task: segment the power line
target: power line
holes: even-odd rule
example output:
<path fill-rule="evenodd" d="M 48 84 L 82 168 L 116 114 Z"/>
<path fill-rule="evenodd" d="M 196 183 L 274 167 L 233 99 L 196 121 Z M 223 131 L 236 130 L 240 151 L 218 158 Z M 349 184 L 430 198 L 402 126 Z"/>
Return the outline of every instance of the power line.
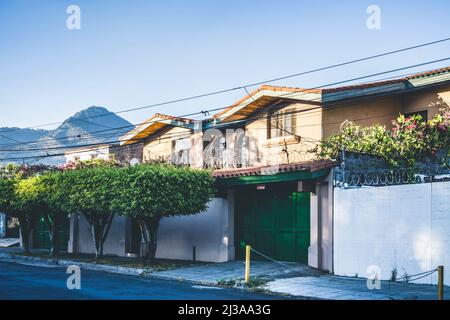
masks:
<path fill-rule="evenodd" d="M 126 109 L 115 111 L 114 114 L 119 114 L 151 108 L 177 103 L 206 97 L 243 89 L 248 87 L 257 86 L 266 83 L 270 83 L 309 74 L 334 68 L 348 65 L 382 57 L 398 53 L 416 49 L 449 41 L 450 37 L 424 43 L 391 51 L 343 62 L 296 73 L 288 75 L 256 82 L 245 84 L 235 87 L 210 92 L 167 101 L 162 102 L 140 107 Z M 56 122 L 27 127 L 29 129 L 49 126 L 63 123 L 64 121 Z M 82 118 L 85 119 L 89 119 L 107 116 L 112 114 L 103 114 Z M 14 128 L 16 129 L 6 130 L 2 133 L 16 131 L 21 129 Z"/>
<path fill-rule="evenodd" d="M 88 147 L 105 144 L 104 143 L 104 142 L 100 143 L 95 143 L 83 145 L 62 146 L 56 147 L 38 148 L 36 149 L 20 150 L 15 149 L 11 150 L 0 150 L 1 151 L 21 152 L 40 151 L 53 150 L 66 149 L 75 148 Z M 253 119 L 257 119 L 261 117 L 259 116 L 255 117 L 253 117 L 247 118 L 243 120 L 239 120 L 234 122 L 225 123 L 226 126 L 232 125 L 238 123 L 251 121 Z M 312 108 L 296 111 L 292 112 L 294 113 L 304 112 L 308 111 L 322 108 L 322 106 L 317 106 Z M 10 158 L 3 158 L 5 159 L 0 159 L 0 161 L 11 160 Z M 121 141 L 112 141 L 109 143 L 115 143 Z M 382 116 L 375 116 L 377 117 L 372 117 L 375 118 L 379 118 Z M 403 68 L 398 68 L 400 69 L 396 69 L 394 70 L 405 69 Z M 320 124 L 316 124 L 319 125 L 323 125 L 322 123 Z M 368 76 L 364 76 L 366 77 L 370 77 L 370 75 Z M 389 72 L 387 71 L 382 74 Z M 345 81 L 340 81 L 341 83 Z M 143 123 L 147 123 L 149 122 L 145 122 Z M 62 154 L 58 154 L 56 155 L 60 155 Z M 328 106 L 327 109 L 329 109 Z M 347 80 L 350 81 L 352 80 Z M 306 138 L 308 137 L 303 137 Z M 314 140 L 317 141 L 319 140 Z M 12 158 L 15 159 L 17 158 Z"/>
<path fill-rule="evenodd" d="M 408 69 L 414 68 L 443 61 L 450 60 L 450 56 L 446 58 L 440 59 L 403 67 L 385 71 L 373 74 L 362 76 L 355 78 L 344 80 L 323 85 L 314 87 L 308 90 L 332 86 L 337 84 L 341 84 L 354 81 L 373 77 L 403 70 Z M 130 125 L 91 132 L 85 135 L 91 135 L 102 132 L 108 132 L 114 129 L 124 129 L 134 127 L 143 124 L 150 124 L 153 122 L 144 122 L 134 125 Z M 188 117 L 194 115 L 202 114 L 205 112 L 212 112 L 229 108 L 227 107 L 218 108 L 212 109 L 206 111 L 202 111 L 180 116 L 178 117 Z M 12 144 L 7 146 L 12 146 L 29 145 L 35 143 L 40 143 L 45 142 L 42 140 L 33 141 L 19 144 Z M 293 94 L 299 95 L 307 93 L 301 92 L 291 92 L 278 96 L 279 98 L 286 97 Z M 77 135 L 55 138 L 51 140 L 60 140 L 68 139 L 71 137 L 79 138 L 80 134 Z M 0 150 L 1 151 L 22 151 L 20 150 Z M 310 99 L 313 100 L 320 101 L 320 99 Z M 337 96 L 337 100 L 339 100 L 339 96 Z"/>

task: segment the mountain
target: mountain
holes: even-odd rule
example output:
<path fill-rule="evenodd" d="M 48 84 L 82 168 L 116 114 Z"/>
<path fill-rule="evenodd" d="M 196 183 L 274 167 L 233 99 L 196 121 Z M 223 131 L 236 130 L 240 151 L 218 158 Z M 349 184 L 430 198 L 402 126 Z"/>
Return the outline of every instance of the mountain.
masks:
<path fill-rule="evenodd" d="M 96 106 L 92 106 L 79 112 L 65 120 L 60 126 L 53 130 L 11 128 L 5 127 L 0 129 L 0 164 L 4 164 L 9 162 L 22 163 L 24 162 L 32 164 L 36 163 L 55 164 L 64 163 L 64 152 L 70 149 L 69 147 L 74 147 L 93 144 L 110 143 L 118 142 L 118 138 L 134 128 L 131 123 L 103 107 Z M 56 155 L 56 156 L 49 157 L 46 155 Z"/>
<path fill-rule="evenodd" d="M 49 133 L 49 131 L 40 129 L 41 130 L 31 129 L 23 129 L 15 127 L 2 127 L 0 130 L 0 147 L 10 146 L 11 145 L 15 145 L 20 142 L 34 141 L 39 139 L 43 137 Z"/>

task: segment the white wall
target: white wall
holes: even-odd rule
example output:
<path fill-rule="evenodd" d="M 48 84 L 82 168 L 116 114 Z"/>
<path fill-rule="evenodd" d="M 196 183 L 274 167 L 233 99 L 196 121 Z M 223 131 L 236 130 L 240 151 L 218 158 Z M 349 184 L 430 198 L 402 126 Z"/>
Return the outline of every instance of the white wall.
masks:
<path fill-rule="evenodd" d="M 186 216 L 175 216 L 162 219 L 158 231 L 158 241 L 156 257 L 166 259 L 192 260 L 193 256 L 193 246 L 196 246 L 196 260 L 208 262 L 224 262 L 234 259 L 234 225 L 233 194 L 229 194 L 228 199 L 222 198 L 214 198 L 209 204 L 207 212 Z"/>
<path fill-rule="evenodd" d="M 382 279 L 389 279 L 395 267 L 400 278 L 405 272 L 409 275 L 427 271 L 440 265 L 444 265 L 445 270 L 450 270 L 450 182 L 435 182 L 435 183 L 379 187 L 372 187 L 349 189 L 334 188 L 334 273 L 340 275 L 367 277 L 367 268 L 371 265 L 380 266 Z M 418 281 L 418 283 L 436 283 L 437 278 L 436 274 L 432 277 L 428 277 Z M 446 276 L 445 285 L 450 285 L 450 277 Z"/>
<path fill-rule="evenodd" d="M 207 262 L 222 262 L 233 260 L 235 256 L 234 241 L 234 192 L 230 190 L 226 198 L 214 198 L 205 212 L 193 215 L 168 217 L 161 220 L 158 232 L 158 240 L 156 257 L 161 259 L 192 260 L 193 256 L 193 246 L 196 246 L 196 260 Z M 130 243 L 130 221 L 125 217 L 115 217 L 112 224 L 104 246 L 104 254 L 111 255 L 125 256 Z M 74 214 L 71 218 L 71 234 L 69 242 L 69 252 L 88 253 L 96 253 L 89 224 L 81 214 L 78 219 Z"/>
<path fill-rule="evenodd" d="M 0 212 L 0 238 L 4 238 L 6 235 L 6 216 L 5 214 Z"/>
<path fill-rule="evenodd" d="M 83 215 L 72 215 L 71 217 L 69 247 L 69 252 L 86 253 L 95 254 L 95 247 L 90 226 Z M 127 228 L 127 217 L 120 217 L 114 217 L 114 218 L 104 245 L 104 255 L 110 255 L 125 256 L 127 252 L 126 234 Z M 79 220 L 75 223 L 75 219 Z"/>

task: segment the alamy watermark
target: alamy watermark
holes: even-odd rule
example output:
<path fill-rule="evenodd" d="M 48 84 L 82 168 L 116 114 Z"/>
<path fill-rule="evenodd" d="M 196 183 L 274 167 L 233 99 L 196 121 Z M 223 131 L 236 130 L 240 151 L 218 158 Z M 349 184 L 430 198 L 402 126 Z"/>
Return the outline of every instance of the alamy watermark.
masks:
<path fill-rule="evenodd" d="M 73 289 L 80 290 L 81 288 L 81 271 L 79 266 L 73 265 L 69 265 L 67 268 L 66 273 L 71 275 L 67 278 L 66 285 L 69 290 L 75 290 Z"/>
<path fill-rule="evenodd" d="M 66 25 L 67 29 L 72 30 L 80 30 L 81 28 L 81 10 L 79 6 L 77 5 L 72 5 L 74 4 L 67 6 L 66 13 L 69 15 L 66 20 Z"/>
<path fill-rule="evenodd" d="M 369 16 L 366 21 L 366 25 L 369 30 L 380 30 L 381 28 L 381 10 L 379 6 L 375 5 L 369 5 L 366 10 L 366 13 L 370 15 Z"/>
<path fill-rule="evenodd" d="M 379 289 L 377 290 L 381 289 L 381 269 L 379 266 L 375 265 L 369 265 L 366 271 L 367 275 L 367 288 L 370 290 Z"/>

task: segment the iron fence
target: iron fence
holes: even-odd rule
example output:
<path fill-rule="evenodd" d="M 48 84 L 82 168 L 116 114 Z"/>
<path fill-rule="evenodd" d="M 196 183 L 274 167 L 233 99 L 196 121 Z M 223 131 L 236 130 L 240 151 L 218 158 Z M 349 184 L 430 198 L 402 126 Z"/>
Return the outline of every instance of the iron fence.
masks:
<path fill-rule="evenodd" d="M 334 185 L 337 187 L 353 187 L 397 185 L 406 184 L 423 183 L 450 180 L 450 166 L 435 162 L 430 161 L 417 163 L 414 167 L 409 167 L 391 168 L 387 161 L 378 156 L 345 151 L 341 153 L 340 159 L 340 165 L 334 170 Z"/>

